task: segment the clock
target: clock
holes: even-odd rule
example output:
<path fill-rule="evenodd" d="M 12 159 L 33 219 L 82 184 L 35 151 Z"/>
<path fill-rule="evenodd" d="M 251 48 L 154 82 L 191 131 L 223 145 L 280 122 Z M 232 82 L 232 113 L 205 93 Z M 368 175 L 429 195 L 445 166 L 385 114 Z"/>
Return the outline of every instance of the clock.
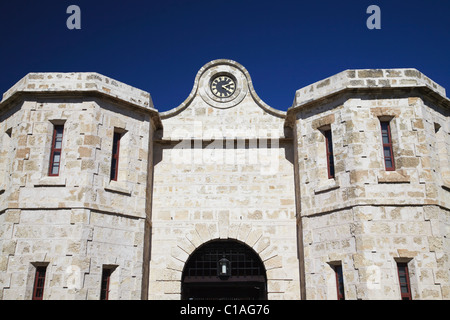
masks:
<path fill-rule="evenodd" d="M 229 76 L 225 75 L 219 75 L 212 80 L 211 83 L 210 87 L 212 92 L 216 97 L 223 98 L 227 98 L 234 94 L 234 93 L 236 89 L 236 84 L 234 79 Z"/>

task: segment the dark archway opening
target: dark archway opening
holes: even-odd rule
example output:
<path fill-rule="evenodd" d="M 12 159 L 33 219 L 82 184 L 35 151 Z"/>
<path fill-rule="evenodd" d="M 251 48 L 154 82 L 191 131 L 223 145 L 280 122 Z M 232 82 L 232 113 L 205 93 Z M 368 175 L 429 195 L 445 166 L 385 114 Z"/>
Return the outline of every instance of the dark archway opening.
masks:
<path fill-rule="evenodd" d="M 189 258 L 184 268 L 182 278 L 182 299 L 187 300 L 263 300 L 267 299 L 267 287 L 266 272 L 263 264 L 257 253 L 247 245 L 235 240 L 213 240 L 199 247 Z"/>

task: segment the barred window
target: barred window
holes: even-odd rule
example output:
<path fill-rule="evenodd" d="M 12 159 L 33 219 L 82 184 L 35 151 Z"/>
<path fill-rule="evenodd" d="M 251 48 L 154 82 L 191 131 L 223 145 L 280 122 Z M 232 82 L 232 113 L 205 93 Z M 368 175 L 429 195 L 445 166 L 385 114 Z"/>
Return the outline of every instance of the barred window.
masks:
<path fill-rule="evenodd" d="M 333 151 L 332 133 L 331 130 L 327 130 L 323 132 L 323 133 L 325 137 L 326 145 L 327 166 L 328 170 L 328 178 L 331 179 L 335 178 L 334 156 Z"/>
<path fill-rule="evenodd" d="M 395 169 L 395 164 L 393 151 L 392 142 L 390 123 L 387 121 L 382 121 L 381 124 L 382 143 L 383 145 L 383 153 L 385 165 L 385 169 L 388 171 L 394 171 Z"/>
<path fill-rule="evenodd" d="M 342 265 L 338 264 L 340 265 L 335 265 L 334 268 L 336 280 L 337 294 L 338 300 L 345 300 L 344 285 L 343 273 L 342 269 Z"/>
<path fill-rule="evenodd" d="M 44 287 L 46 272 L 47 267 L 45 266 L 40 266 L 36 268 L 35 278 L 33 290 L 32 300 L 43 300 Z"/>
<path fill-rule="evenodd" d="M 112 271 L 111 268 L 103 268 L 101 283 L 101 289 L 100 296 L 100 300 L 108 300 L 109 298 L 109 291 L 110 279 Z"/>
<path fill-rule="evenodd" d="M 117 132 L 114 132 L 113 139 L 113 143 L 112 154 L 111 163 L 110 180 L 117 181 L 118 175 L 118 171 L 120 144 L 120 140 L 122 136 L 122 134 Z"/>
<path fill-rule="evenodd" d="M 409 275 L 408 267 L 407 263 L 399 263 L 398 261 L 397 265 L 397 269 L 398 273 L 401 296 L 402 301 L 403 300 L 412 300 Z"/>
<path fill-rule="evenodd" d="M 64 126 L 62 125 L 55 125 L 53 134 L 51 150 L 49 170 L 49 176 L 57 176 L 59 175 L 61 160 L 62 145 Z"/>

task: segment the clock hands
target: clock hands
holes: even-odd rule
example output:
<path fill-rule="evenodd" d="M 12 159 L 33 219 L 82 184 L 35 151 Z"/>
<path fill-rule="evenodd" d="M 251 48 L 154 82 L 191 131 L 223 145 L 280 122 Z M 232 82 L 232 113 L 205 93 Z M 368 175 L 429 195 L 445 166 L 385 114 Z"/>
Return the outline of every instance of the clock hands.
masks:
<path fill-rule="evenodd" d="M 227 86 L 233 85 L 232 84 L 231 82 L 230 84 L 224 85 L 221 87 L 229 92 L 233 93 L 235 91 Z"/>
<path fill-rule="evenodd" d="M 219 97 L 229 97 L 234 94 L 235 90 L 235 84 L 233 80 L 226 76 L 220 76 L 216 78 L 215 78 L 211 84 L 211 89 L 214 94 Z"/>

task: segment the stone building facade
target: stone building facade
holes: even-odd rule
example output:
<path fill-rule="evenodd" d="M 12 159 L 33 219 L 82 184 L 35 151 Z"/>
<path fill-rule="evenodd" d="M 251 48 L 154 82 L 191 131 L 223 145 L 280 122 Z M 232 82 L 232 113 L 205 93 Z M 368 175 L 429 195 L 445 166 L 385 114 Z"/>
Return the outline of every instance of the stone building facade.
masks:
<path fill-rule="evenodd" d="M 298 90 L 292 106 L 285 112 L 269 107 L 256 94 L 249 74 L 243 66 L 231 60 L 215 60 L 202 67 L 197 74 L 191 93 L 181 105 L 167 112 L 159 112 L 154 108 L 150 94 L 96 73 L 30 73 L 4 94 L 0 111 L 0 299 L 101 299 L 179 299 L 203 298 L 216 292 L 229 297 L 269 299 L 450 299 L 450 102 L 443 88 L 415 69 L 348 70 Z M 220 273 L 228 267 L 231 274 Z"/>

